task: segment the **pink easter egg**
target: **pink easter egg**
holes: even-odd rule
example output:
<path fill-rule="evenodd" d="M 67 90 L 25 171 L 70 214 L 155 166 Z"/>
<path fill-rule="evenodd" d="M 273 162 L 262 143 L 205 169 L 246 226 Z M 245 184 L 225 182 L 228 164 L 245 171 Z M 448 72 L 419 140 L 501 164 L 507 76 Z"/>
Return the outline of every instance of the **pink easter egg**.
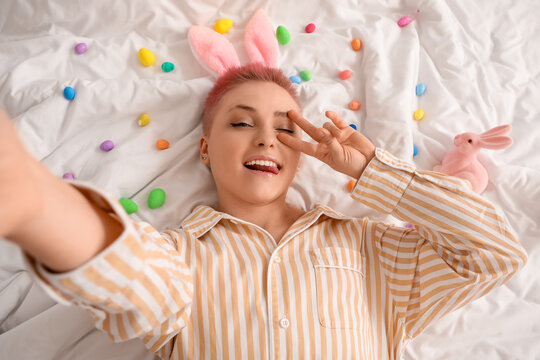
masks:
<path fill-rule="evenodd" d="M 305 27 L 305 29 L 306 33 L 310 33 L 314 32 L 316 28 L 315 24 L 311 23 L 309 24 Z"/>

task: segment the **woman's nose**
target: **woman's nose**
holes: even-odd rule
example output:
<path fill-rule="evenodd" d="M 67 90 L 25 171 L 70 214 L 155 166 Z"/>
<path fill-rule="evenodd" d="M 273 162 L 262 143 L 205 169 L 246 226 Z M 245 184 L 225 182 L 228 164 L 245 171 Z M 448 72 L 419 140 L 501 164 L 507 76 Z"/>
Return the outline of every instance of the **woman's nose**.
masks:
<path fill-rule="evenodd" d="M 268 146 L 270 147 L 275 146 L 274 145 L 277 140 L 277 135 L 273 128 L 272 129 L 268 129 L 264 128 L 266 129 L 262 129 L 258 132 L 256 142 L 258 146 Z"/>

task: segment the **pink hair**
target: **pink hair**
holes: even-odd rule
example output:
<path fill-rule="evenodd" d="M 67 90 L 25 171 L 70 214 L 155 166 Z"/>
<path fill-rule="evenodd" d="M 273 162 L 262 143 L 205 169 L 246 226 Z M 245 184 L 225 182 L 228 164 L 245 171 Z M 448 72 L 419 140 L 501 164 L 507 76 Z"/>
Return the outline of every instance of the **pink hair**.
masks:
<path fill-rule="evenodd" d="M 216 107 L 225 94 L 237 86 L 249 81 L 259 81 L 272 82 L 280 86 L 288 92 L 295 101 L 301 107 L 299 99 L 295 89 L 291 82 L 280 69 L 268 67 L 260 63 L 251 63 L 246 65 L 237 67 L 233 67 L 227 70 L 224 74 L 219 77 L 213 87 L 208 94 L 204 104 L 204 108 L 202 117 L 203 125 L 203 135 L 209 135 Z"/>

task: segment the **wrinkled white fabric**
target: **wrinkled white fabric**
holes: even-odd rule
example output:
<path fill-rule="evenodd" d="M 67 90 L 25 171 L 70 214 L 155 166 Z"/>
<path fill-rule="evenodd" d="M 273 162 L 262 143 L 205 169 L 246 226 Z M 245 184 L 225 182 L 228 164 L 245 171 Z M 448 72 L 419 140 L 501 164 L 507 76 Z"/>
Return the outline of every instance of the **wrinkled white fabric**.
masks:
<path fill-rule="evenodd" d="M 233 43 L 242 62 L 248 61 L 243 44 L 244 27 L 257 9 L 264 7 L 275 29 L 282 24 L 291 32 L 291 43 L 280 46 L 280 66 L 289 77 L 308 69 L 314 78 L 297 86 L 306 117 L 320 127 L 325 121 L 323 110 L 334 110 L 373 141 L 403 159 L 412 160 L 413 143 L 419 148 L 414 161 L 419 169 L 432 169 L 453 146 L 453 136 L 466 131 L 482 132 L 501 124 L 512 124 L 514 144 L 506 150 L 482 150 L 480 157 L 491 179 L 484 196 L 502 208 L 529 254 L 528 264 L 504 286 L 435 323 L 407 347 L 404 359 L 540 359 L 540 246 L 538 238 L 540 219 L 540 45 L 540 4 L 537 0 L 509 1 L 398 0 L 336 1 L 234 0 L 190 2 L 168 0 L 115 2 L 101 0 L 30 2 L 2 0 L 0 15 L 0 105 L 13 117 L 27 149 L 59 177 L 66 172 L 102 187 L 116 197 L 130 197 L 140 205 L 134 219 L 147 221 L 160 229 L 178 226 L 197 204 L 213 204 L 218 196 L 209 170 L 199 162 L 200 119 L 204 97 L 215 80 L 193 57 L 186 36 L 192 23 L 211 27 L 220 18 L 231 18 L 235 24 L 226 36 Z M 56 305 L 28 281 L 17 249 L 2 240 L 0 247 L 0 358 L 81 359 L 152 359 L 139 342 L 116 344 L 94 329 L 82 310 Z M 315 159 L 304 157 L 302 167 L 288 194 L 289 201 L 307 210 L 319 201 L 345 214 L 395 221 L 367 209 L 360 212 L 346 192 L 348 178 Z M 166 206 L 152 211 L 145 205 L 149 191 L 159 186 L 167 192 Z M 157 62 L 148 68 L 141 65 L 136 54 L 143 46 L 154 52 Z M 396 25 L 399 17 L 413 14 L 420 8 L 420 17 L 403 29 Z M 62 93 L 65 86 L 73 86 L 78 94 L 72 102 L 66 100 Z M 142 112 L 151 115 L 150 125 L 141 129 L 136 122 Z M 108 154 L 98 149 L 103 140 L 112 140 L 116 147 Z M 167 151 L 157 151 L 154 144 L 161 137 L 172 144 Z M 355 53 L 349 44 L 355 36 L 363 41 L 362 49 Z M 89 50 L 80 56 L 73 51 L 78 42 L 86 42 Z M 353 98 L 362 102 L 362 108 L 355 113 L 346 106 Z M 416 108 L 425 110 L 425 118 L 418 123 L 411 117 Z M 160 67 L 166 60 L 175 64 L 174 72 L 164 73 Z M 422 97 L 414 95 L 418 81 L 428 86 Z M 354 75 L 344 82 L 337 75 L 348 68 Z M 311 21 L 318 27 L 314 34 L 305 33 L 304 28 Z"/>

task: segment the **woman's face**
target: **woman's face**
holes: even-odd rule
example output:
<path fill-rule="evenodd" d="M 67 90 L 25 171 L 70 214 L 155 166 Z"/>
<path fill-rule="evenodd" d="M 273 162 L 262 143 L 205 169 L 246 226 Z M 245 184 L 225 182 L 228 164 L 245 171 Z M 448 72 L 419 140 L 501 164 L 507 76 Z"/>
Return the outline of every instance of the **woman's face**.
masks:
<path fill-rule="evenodd" d="M 282 197 L 284 201 L 289 186 L 297 171 L 300 153 L 288 147 L 277 139 L 277 133 L 286 132 L 301 139 L 301 129 L 287 117 L 287 111 L 293 109 L 300 112 L 300 108 L 286 90 L 273 82 L 249 81 L 238 86 L 226 93 L 217 105 L 209 135 L 201 137 L 200 144 L 201 155 L 208 158 L 200 161 L 210 165 L 217 188 L 220 202 L 234 199 L 235 203 L 239 200 L 246 203 L 264 205 Z M 269 157 L 261 163 L 253 163 L 258 157 Z"/>

